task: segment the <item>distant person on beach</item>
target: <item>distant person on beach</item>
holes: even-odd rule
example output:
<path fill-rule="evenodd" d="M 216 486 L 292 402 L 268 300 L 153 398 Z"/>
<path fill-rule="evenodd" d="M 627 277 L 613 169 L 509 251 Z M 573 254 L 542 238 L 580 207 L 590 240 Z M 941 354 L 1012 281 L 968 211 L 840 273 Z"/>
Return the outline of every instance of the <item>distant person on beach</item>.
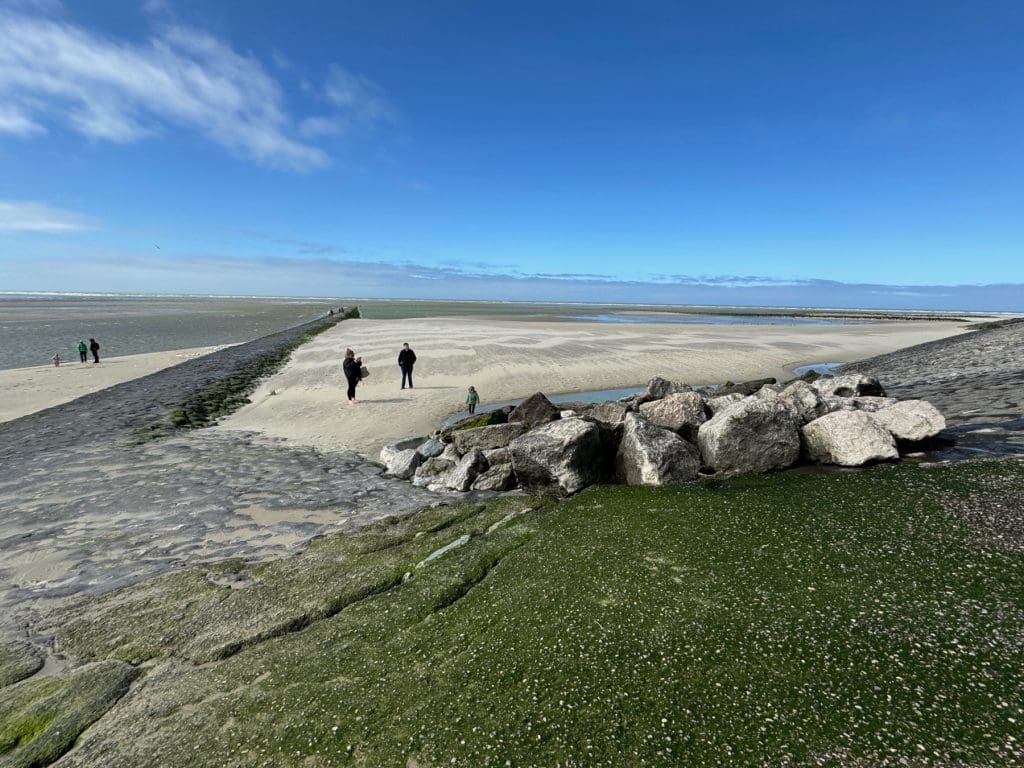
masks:
<path fill-rule="evenodd" d="M 83 363 L 87 362 L 87 352 L 88 348 L 83 339 L 78 342 L 77 349 L 80 356 L 80 362 Z"/>
<path fill-rule="evenodd" d="M 356 357 L 354 351 L 350 349 L 346 349 L 343 365 L 343 369 L 348 385 L 347 394 L 349 404 L 358 403 L 355 396 L 356 388 L 361 378 L 361 372 L 362 364 L 361 357 Z"/>
<path fill-rule="evenodd" d="M 58 352 L 56 353 L 55 353 L 52 359 L 53 364 L 55 367 L 59 367 L 60 365 L 61 360 L 59 352 Z"/>
<path fill-rule="evenodd" d="M 479 395 L 474 386 L 470 386 L 468 390 L 465 402 L 466 402 L 469 414 L 474 414 L 476 407 L 480 400 Z"/>
<path fill-rule="evenodd" d="M 89 350 L 90 350 L 92 354 L 94 359 L 94 363 L 99 363 L 99 354 L 100 346 L 95 338 L 90 338 Z"/>
<path fill-rule="evenodd" d="M 413 367 L 416 361 L 416 356 L 414 352 L 410 347 L 408 343 L 404 343 L 403 347 L 398 356 L 398 361 L 402 374 L 401 388 L 405 389 L 407 380 L 410 389 L 413 388 L 413 378 L 412 380 Z"/>

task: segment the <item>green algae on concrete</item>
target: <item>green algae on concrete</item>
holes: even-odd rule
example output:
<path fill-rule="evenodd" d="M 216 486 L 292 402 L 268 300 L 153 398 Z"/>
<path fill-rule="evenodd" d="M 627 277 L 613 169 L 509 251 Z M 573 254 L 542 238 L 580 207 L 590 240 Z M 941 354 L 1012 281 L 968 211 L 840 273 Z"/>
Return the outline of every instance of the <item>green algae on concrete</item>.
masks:
<path fill-rule="evenodd" d="M 0 768 L 31 768 L 48 765 L 68 750 L 83 731 L 103 715 L 126 693 L 131 682 L 138 674 L 138 670 L 126 664 L 114 661 L 103 661 L 81 667 L 59 677 L 39 677 L 25 680 L 0 690 Z"/>
<path fill-rule="evenodd" d="M 174 655 L 201 663 L 229 656 L 272 637 L 290 634 L 344 610 L 349 605 L 398 586 L 422 559 L 459 536 L 483 536 L 489 526 L 509 513 L 522 511 L 533 503 L 530 499 L 512 497 L 487 504 L 460 503 L 427 509 L 409 519 L 395 519 L 366 528 L 360 535 L 318 539 L 294 556 L 259 564 L 236 560 L 192 568 L 101 597 L 80 599 L 48 616 L 44 631 L 55 633 L 57 650 L 80 659 L 117 658 L 134 663 Z"/>
<path fill-rule="evenodd" d="M 164 660 L 63 761 L 66 766 L 312 766 L 935 765 L 1007 766 L 1024 762 L 1020 738 L 1024 683 L 1024 566 L 1019 553 L 993 546 L 957 510 L 993 496 L 1020 499 L 1024 464 L 1008 461 L 934 467 L 896 466 L 855 473 L 799 474 L 744 478 L 673 489 L 594 487 L 566 501 L 508 517 L 522 497 L 480 507 L 442 510 L 371 531 L 365 540 L 322 541 L 312 559 L 254 567 L 252 575 L 276 584 L 267 595 L 312 603 L 314 589 L 329 597 L 405 569 L 411 576 L 293 631 L 246 645 L 227 657 L 197 666 L 176 656 L 178 645 L 161 646 Z M 105 632 L 128 636 L 142 629 L 112 603 L 92 617 Z M 468 533 L 469 541 L 416 569 L 428 554 Z M 196 600 L 208 600 L 208 587 L 195 584 Z M 289 594 L 281 580 L 306 582 Z M 189 600 L 184 589 L 164 602 Z M 138 586 L 119 595 L 130 604 Z M 216 610 L 194 616 L 216 622 Z M 100 652 L 95 639 L 81 646 Z"/>
<path fill-rule="evenodd" d="M 11 640 L 0 640 L 0 688 L 15 683 L 32 675 L 43 666 L 43 655 L 27 642 Z"/>

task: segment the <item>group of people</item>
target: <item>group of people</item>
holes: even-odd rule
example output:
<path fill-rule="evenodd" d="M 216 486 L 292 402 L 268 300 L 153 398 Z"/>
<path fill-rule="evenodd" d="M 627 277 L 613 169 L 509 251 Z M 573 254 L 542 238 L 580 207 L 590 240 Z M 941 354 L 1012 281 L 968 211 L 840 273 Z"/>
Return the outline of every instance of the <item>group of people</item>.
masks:
<path fill-rule="evenodd" d="M 88 352 L 92 353 L 94 363 L 99 363 L 99 356 L 100 346 L 95 338 L 90 338 L 88 347 L 84 340 L 80 340 L 77 346 L 77 350 L 79 354 L 81 363 L 87 362 L 88 358 Z M 56 352 L 53 357 L 52 361 L 55 367 L 59 367 L 61 362 L 60 352 Z"/>
<path fill-rule="evenodd" d="M 352 349 L 348 348 L 345 352 L 343 364 L 343 370 L 347 383 L 347 396 L 349 404 L 354 404 L 358 402 L 356 398 L 356 388 L 361 381 L 369 375 L 369 371 L 363 366 L 361 357 L 356 355 Z M 413 379 L 413 371 L 417 358 L 415 353 L 408 343 L 404 343 L 398 355 L 397 361 L 401 372 L 401 390 L 414 388 Z M 470 386 L 465 400 L 470 414 L 474 413 L 480 398 L 474 387 Z"/>

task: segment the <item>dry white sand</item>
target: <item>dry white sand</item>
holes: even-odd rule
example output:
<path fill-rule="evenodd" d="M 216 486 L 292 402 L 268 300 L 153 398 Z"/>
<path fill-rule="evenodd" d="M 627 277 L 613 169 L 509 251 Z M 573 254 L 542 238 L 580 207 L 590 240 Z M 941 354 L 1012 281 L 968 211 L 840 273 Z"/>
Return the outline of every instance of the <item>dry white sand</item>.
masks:
<path fill-rule="evenodd" d="M 163 369 L 223 348 L 223 345 L 107 358 L 102 357 L 99 364 L 77 362 L 62 362 L 58 368 L 52 365 L 0 370 L 0 421 L 7 421 L 70 401 L 87 394 L 130 380 L 151 374 Z"/>
<path fill-rule="evenodd" d="M 809 363 L 853 361 L 962 332 L 964 322 L 909 321 L 846 325 L 727 325 L 649 324 L 623 325 L 574 322 L 548 322 L 458 317 L 397 320 L 346 320 L 298 349 L 283 370 L 262 383 L 252 397 L 253 402 L 223 422 L 217 429 L 251 430 L 328 450 L 351 449 L 375 459 L 382 446 L 407 437 L 430 434 L 445 417 L 463 409 L 467 386 L 475 385 L 484 403 L 520 398 L 540 390 L 548 394 L 640 386 L 656 375 L 693 384 L 716 383 L 766 377 L 789 378 L 794 367 Z M 357 389 L 358 405 L 348 405 L 341 365 L 346 346 L 360 355 L 372 374 Z M 408 341 L 418 356 L 414 375 L 415 389 L 401 390 L 397 355 L 402 343 Z"/>

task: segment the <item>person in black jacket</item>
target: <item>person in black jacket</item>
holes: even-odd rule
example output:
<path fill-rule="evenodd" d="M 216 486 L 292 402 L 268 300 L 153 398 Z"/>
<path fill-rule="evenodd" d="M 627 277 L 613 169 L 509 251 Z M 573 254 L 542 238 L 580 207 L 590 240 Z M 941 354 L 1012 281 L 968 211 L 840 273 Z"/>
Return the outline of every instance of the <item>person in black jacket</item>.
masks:
<path fill-rule="evenodd" d="M 89 348 L 94 358 L 94 363 L 99 363 L 99 354 L 100 346 L 95 338 L 90 338 L 90 343 Z"/>
<path fill-rule="evenodd" d="M 398 363 L 402 372 L 402 381 L 401 388 L 405 389 L 407 380 L 409 388 L 413 388 L 413 378 L 412 380 L 413 367 L 416 361 L 416 356 L 414 352 L 410 347 L 408 343 L 403 343 L 403 349 L 399 352 L 398 359 Z"/>
<path fill-rule="evenodd" d="M 354 351 L 350 349 L 346 349 L 343 365 L 343 369 L 348 385 L 347 394 L 349 403 L 352 404 L 358 403 L 355 396 L 356 387 L 361 379 L 361 368 L 362 366 L 361 357 L 356 357 Z"/>

